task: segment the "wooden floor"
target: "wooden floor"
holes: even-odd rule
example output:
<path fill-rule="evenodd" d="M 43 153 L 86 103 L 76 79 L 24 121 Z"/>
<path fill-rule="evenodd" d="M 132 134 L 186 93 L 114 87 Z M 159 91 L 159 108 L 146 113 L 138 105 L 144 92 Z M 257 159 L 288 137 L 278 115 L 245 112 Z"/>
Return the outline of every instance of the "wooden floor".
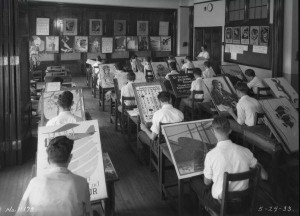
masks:
<path fill-rule="evenodd" d="M 102 147 L 104 152 L 108 152 L 118 174 L 120 179 L 115 185 L 116 197 L 116 216 L 173 216 L 177 215 L 177 200 L 161 200 L 158 188 L 158 178 L 157 173 L 149 171 L 148 167 L 139 163 L 133 152 L 126 143 L 122 133 L 114 131 L 114 125 L 110 123 L 109 107 L 107 105 L 105 113 L 98 107 L 98 99 L 92 98 L 91 91 L 85 85 L 85 77 L 78 78 L 74 77 L 77 86 L 84 87 L 84 98 L 86 111 L 90 113 L 92 119 L 98 119 L 100 128 L 100 132 Z M 4 212 L 9 208 L 16 209 L 21 198 L 31 178 L 31 168 L 34 162 L 34 152 L 36 148 L 36 138 L 33 137 L 31 155 L 24 165 L 8 168 L 0 172 L 0 216 L 5 215 L 15 215 L 10 212 Z M 275 207 L 277 204 L 272 202 L 272 200 L 259 188 L 258 198 L 257 215 L 271 215 L 272 212 L 265 211 L 259 212 L 259 207 L 268 208 L 271 206 Z M 196 208 L 193 204 L 188 188 L 186 186 L 184 198 L 184 211 L 186 216 L 191 216 Z M 263 190 L 268 190 L 268 184 L 262 184 Z M 32 126 L 34 131 L 33 135 L 36 136 L 36 124 Z M 276 213 L 276 215 L 288 215 L 282 214 Z M 297 215 L 289 213 L 289 215 Z"/>

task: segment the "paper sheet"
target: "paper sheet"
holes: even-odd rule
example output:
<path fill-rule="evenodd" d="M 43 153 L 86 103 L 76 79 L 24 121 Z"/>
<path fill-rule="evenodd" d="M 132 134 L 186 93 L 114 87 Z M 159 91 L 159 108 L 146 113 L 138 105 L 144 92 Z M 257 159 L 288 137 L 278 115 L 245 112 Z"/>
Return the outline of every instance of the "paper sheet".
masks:
<path fill-rule="evenodd" d="M 233 52 L 231 52 L 231 59 L 233 60 L 237 60 L 237 53 Z"/>
<path fill-rule="evenodd" d="M 253 45 L 253 51 L 254 53 L 258 53 L 267 54 L 267 48 L 269 47 L 265 46 L 257 46 Z"/>
<path fill-rule="evenodd" d="M 229 53 L 230 51 L 230 49 L 231 45 L 229 44 L 225 44 L 225 53 Z"/>

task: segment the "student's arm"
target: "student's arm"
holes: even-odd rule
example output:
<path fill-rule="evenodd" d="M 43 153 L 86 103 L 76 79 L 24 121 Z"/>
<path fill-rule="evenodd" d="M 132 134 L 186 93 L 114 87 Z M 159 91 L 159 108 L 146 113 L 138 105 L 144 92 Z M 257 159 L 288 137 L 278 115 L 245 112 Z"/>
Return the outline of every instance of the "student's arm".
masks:
<path fill-rule="evenodd" d="M 245 124 L 246 116 L 245 112 L 238 103 L 236 107 L 237 109 L 237 115 L 236 115 L 231 107 L 228 111 L 228 113 L 236 120 L 234 121 L 238 121 L 236 122 L 241 125 Z"/>
<path fill-rule="evenodd" d="M 151 140 L 155 140 L 155 139 L 157 136 L 157 134 L 149 130 L 146 126 L 146 124 L 145 126 L 142 122 L 140 125 L 142 131 L 144 131 Z"/>
<path fill-rule="evenodd" d="M 212 180 L 211 179 L 207 179 L 204 175 L 204 184 L 208 186 L 212 184 Z"/>
<path fill-rule="evenodd" d="M 209 154 L 207 154 L 204 162 L 204 168 L 203 172 L 204 176 L 204 184 L 209 186 L 209 185 L 213 183 L 212 179 L 213 175 L 213 170 L 212 168 L 210 159 Z"/>
<path fill-rule="evenodd" d="M 257 161 L 257 166 L 260 166 L 261 170 L 261 174 L 260 172 L 261 178 L 263 180 L 268 180 L 268 174 L 262 165 L 258 162 Z"/>

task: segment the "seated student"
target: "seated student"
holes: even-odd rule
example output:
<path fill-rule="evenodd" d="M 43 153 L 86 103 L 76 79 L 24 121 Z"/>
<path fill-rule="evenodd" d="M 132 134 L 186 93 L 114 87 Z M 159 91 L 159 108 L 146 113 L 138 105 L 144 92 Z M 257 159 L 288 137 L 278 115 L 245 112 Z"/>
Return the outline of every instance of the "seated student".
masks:
<path fill-rule="evenodd" d="M 130 71 L 127 75 L 127 81 L 128 81 L 126 85 L 121 88 L 121 95 L 120 102 L 122 103 L 122 97 L 135 97 L 133 88 L 132 84 L 133 84 L 136 78 L 135 73 L 131 72 Z M 132 101 L 125 100 L 124 103 L 128 106 L 132 105 L 136 105 L 136 102 L 131 100 Z M 118 107 L 118 109 L 121 113 L 122 111 L 122 104 Z"/>
<path fill-rule="evenodd" d="M 228 111 L 229 113 L 237 122 L 237 123 L 241 125 L 245 124 L 248 126 L 254 126 L 255 124 L 255 114 L 258 113 L 263 113 L 263 110 L 260 103 L 254 98 L 248 96 L 247 93 L 249 89 L 248 90 L 247 84 L 246 84 L 242 82 L 238 82 L 235 87 L 237 95 L 239 99 L 239 100 L 236 106 L 237 111 L 237 115 L 236 115 L 231 107 Z"/>
<path fill-rule="evenodd" d="M 176 62 L 171 62 L 170 61 L 169 66 L 171 70 L 172 71 L 168 73 L 165 77 L 168 81 L 169 79 L 169 75 L 178 74 L 179 74 L 177 70 Z"/>
<path fill-rule="evenodd" d="M 137 59 L 137 54 L 136 56 L 135 54 L 131 56 L 130 61 L 131 67 L 133 72 L 138 72 L 137 61 L 136 57 Z"/>
<path fill-rule="evenodd" d="M 141 142 L 142 143 L 147 145 L 150 146 L 150 144 L 151 140 L 155 140 L 155 139 L 159 133 L 160 129 L 160 123 L 174 123 L 183 121 L 184 117 L 183 113 L 179 110 L 175 108 L 171 105 L 171 94 L 165 91 L 161 91 L 157 96 L 161 106 L 161 109 L 155 112 L 152 119 L 152 125 L 149 131 L 148 127 L 142 123 L 141 122 L 140 128 L 141 126 L 141 130 L 138 134 L 138 138 Z"/>
<path fill-rule="evenodd" d="M 186 56 L 185 61 L 185 63 L 183 64 L 181 69 L 185 71 L 185 73 L 188 73 L 187 69 L 194 68 L 195 68 L 194 63 L 193 65 L 192 58 L 190 56 Z M 193 72 L 188 72 L 191 73 Z"/>
<path fill-rule="evenodd" d="M 151 57 L 146 57 L 144 62 L 142 63 L 144 66 L 144 73 L 146 76 L 146 70 L 151 70 L 152 72 L 151 62 L 151 60 L 152 62 Z"/>
<path fill-rule="evenodd" d="M 78 122 L 83 120 L 81 118 L 77 116 L 72 114 L 70 110 L 74 102 L 73 101 L 73 96 L 72 92 L 68 91 L 65 91 L 61 94 L 60 94 L 58 98 L 57 103 L 59 107 L 59 115 L 51 119 L 47 122 L 46 126 L 51 126 L 69 123 L 73 123 Z"/>
<path fill-rule="evenodd" d="M 203 181 L 201 177 L 192 178 L 191 182 L 191 186 L 196 192 L 200 198 L 200 202 L 202 205 L 207 207 L 218 213 L 220 212 L 220 207 L 223 185 L 223 178 L 225 171 L 232 174 L 245 172 L 250 170 L 250 168 L 254 168 L 256 165 L 260 165 L 250 150 L 234 143 L 229 139 L 229 135 L 231 132 L 230 124 L 226 117 L 219 116 L 214 118 L 211 128 L 218 142 L 215 148 L 209 151 L 206 155 L 204 163 L 204 174 Z M 240 191 L 248 188 L 248 182 L 246 181 L 229 182 L 229 191 Z M 267 179 L 267 172 L 262 168 L 261 171 L 261 175 L 262 179 Z M 240 200 L 241 204 L 249 200 Z"/>
<path fill-rule="evenodd" d="M 116 70 L 115 75 L 115 77 L 114 78 L 118 80 L 119 88 L 120 89 L 125 85 L 127 84 L 127 75 L 128 73 L 123 70 L 123 64 L 120 62 L 114 64 Z"/>
<path fill-rule="evenodd" d="M 169 55 L 168 58 L 167 62 L 168 64 L 172 62 L 176 62 L 176 60 L 174 56 L 173 55 Z"/>
<path fill-rule="evenodd" d="M 73 140 L 69 139 L 65 136 L 58 136 L 50 141 L 46 151 L 48 156 L 48 161 L 50 166 L 48 172 L 42 176 L 34 177 L 30 182 L 23 196 L 19 206 L 19 211 L 17 211 L 16 216 L 32 215 L 55 216 L 71 216 L 92 215 L 90 199 L 89 186 L 86 179 L 73 173 L 67 168 L 72 156 L 71 152 L 73 148 Z"/>
<path fill-rule="evenodd" d="M 256 76 L 254 70 L 251 69 L 247 69 L 245 72 L 245 76 L 248 82 L 247 85 L 249 89 L 253 89 L 252 90 L 256 95 L 257 93 L 258 87 L 259 87 L 263 88 L 268 87 L 264 85 L 261 79 Z M 267 93 L 263 92 L 261 93 L 265 94 Z"/>
<path fill-rule="evenodd" d="M 141 71 L 136 71 L 138 72 L 134 72 L 136 76 L 135 84 L 136 83 L 146 82 L 145 76 L 143 72 Z"/>
<path fill-rule="evenodd" d="M 205 61 L 204 63 L 204 67 L 205 69 L 202 74 L 202 76 L 204 79 L 207 78 L 211 78 L 216 76 L 215 72 L 214 71 L 211 66 L 211 65 L 209 61 Z"/>

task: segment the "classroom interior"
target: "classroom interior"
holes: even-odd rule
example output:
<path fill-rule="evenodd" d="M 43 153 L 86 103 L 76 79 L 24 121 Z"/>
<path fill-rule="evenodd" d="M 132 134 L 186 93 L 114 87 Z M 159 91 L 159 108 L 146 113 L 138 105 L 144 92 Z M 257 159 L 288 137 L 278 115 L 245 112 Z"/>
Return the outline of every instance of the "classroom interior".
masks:
<path fill-rule="evenodd" d="M 95 182 L 89 182 L 93 215 L 118 216 L 152 216 L 176 215 L 183 216 L 206 215 L 219 215 L 209 209 L 203 210 L 199 203 L 199 196 L 191 186 L 191 179 L 203 175 L 203 167 L 181 173 L 177 150 L 172 149 L 172 139 L 168 135 L 168 130 L 172 125 L 160 125 L 160 137 L 147 148 L 143 148 L 138 135 L 141 130 L 140 123 L 150 124 L 154 113 L 144 113 L 150 103 L 157 103 L 157 93 L 162 90 L 170 92 L 173 106 L 179 109 L 183 98 L 192 97 L 192 106 L 183 110 L 184 118 L 182 125 L 188 128 L 200 124 L 206 137 L 210 130 L 203 127 L 216 116 L 223 116 L 235 120 L 217 105 L 210 91 L 209 80 L 218 79 L 229 92 L 236 97 L 235 85 L 237 80 L 247 81 L 244 71 L 251 69 L 255 71 L 255 75 L 264 82 L 266 93 L 252 95 L 263 107 L 265 114 L 256 118 L 255 127 L 237 126 L 229 137 L 236 143 L 249 149 L 268 173 L 268 180 L 259 179 L 251 196 L 251 205 L 239 215 L 276 215 L 299 215 L 299 125 L 298 110 L 299 75 L 298 12 L 298 0 L 106 0 L 0 0 L 0 215 L 15 215 L 24 193 L 31 179 L 41 174 L 45 134 L 55 133 L 45 127 L 48 120 L 58 114 L 56 100 L 63 90 L 70 90 L 74 96 L 74 113 L 85 121 L 78 128 L 90 128 L 75 133 L 86 133 L 96 139 L 98 157 Z M 196 99 L 190 90 L 194 77 L 181 67 L 186 56 L 190 56 L 195 66 L 204 71 L 204 60 L 197 58 L 204 46 L 209 54 L 209 61 L 215 76 L 204 81 L 202 94 L 208 94 L 208 101 Z M 134 86 L 136 105 L 126 107 L 122 101 L 120 83 L 112 77 L 105 78 L 104 64 L 108 66 L 112 75 L 118 62 L 124 71 L 144 74 Z M 187 161 L 194 157 L 194 143 L 187 142 L 180 159 Z M 165 74 L 170 72 L 170 59 L 176 63 L 178 75 L 171 75 L 170 81 L 166 82 Z M 58 85 L 51 85 L 54 77 L 61 77 L 64 82 Z M 148 101 L 144 101 L 144 89 L 152 89 Z M 150 70 L 145 70 L 145 57 L 151 57 Z M 132 56 L 136 56 L 136 69 L 132 65 Z M 185 133 L 185 128 L 176 123 L 181 133 Z M 203 141 L 200 131 L 195 141 Z M 159 105 L 152 106 L 153 110 L 159 110 Z M 95 66 L 100 58 L 103 64 Z M 93 134 L 87 131 L 94 126 Z M 86 158 L 79 162 L 85 163 L 90 158 Z M 217 144 L 208 138 L 209 144 Z M 205 144 L 204 157 L 208 150 Z M 243 32 L 249 33 L 244 38 Z M 269 104 L 276 105 L 277 110 Z M 284 111 L 278 110 L 279 105 Z"/>

